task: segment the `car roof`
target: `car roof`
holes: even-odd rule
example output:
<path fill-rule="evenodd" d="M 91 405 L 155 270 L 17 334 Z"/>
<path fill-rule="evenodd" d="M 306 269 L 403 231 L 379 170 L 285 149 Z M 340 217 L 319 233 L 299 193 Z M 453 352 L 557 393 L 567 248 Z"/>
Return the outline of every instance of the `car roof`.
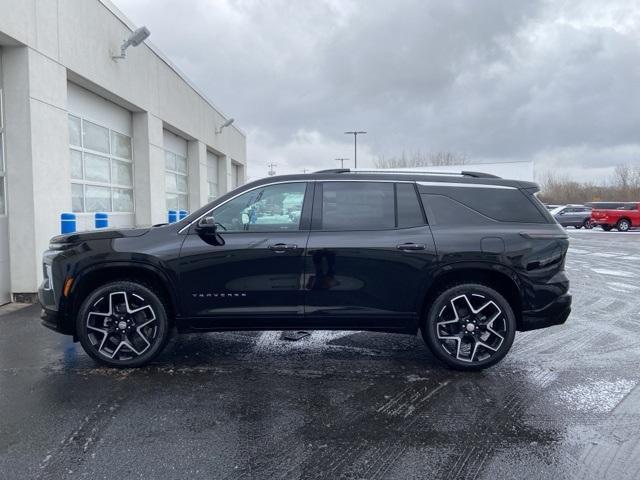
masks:
<path fill-rule="evenodd" d="M 533 182 L 501 178 L 490 174 L 479 172 L 434 172 L 414 170 L 372 169 L 360 169 L 356 170 L 346 169 L 336 169 L 334 170 L 323 170 L 311 173 L 273 176 L 260 179 L 245 185 L 257 186 L 270 183 L 298 181 L 326 181 L 337 180 L 342 181 L 346 180 L 395 181 L 404 181 L 454 183 L 468 184 L 508 186 L 517 188 L 538 189 L 538 185 Z"/>

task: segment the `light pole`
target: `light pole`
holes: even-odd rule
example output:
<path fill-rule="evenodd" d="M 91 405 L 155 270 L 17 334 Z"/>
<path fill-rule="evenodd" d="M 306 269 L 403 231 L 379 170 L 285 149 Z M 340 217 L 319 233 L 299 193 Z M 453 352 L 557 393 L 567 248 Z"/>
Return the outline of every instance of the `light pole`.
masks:
<path fill-rule="evenodd" d="M 270 176 L 274 176 L 276 173 L 274 167 L 275 167 L 278 165 L 272 162 L 267 165 L 269 168 L 268 175 Z"/>
<path fill-rule="evenodd" d="M 365 134 L 368 132 L 364 131 L 348 131 L 343 133 L 347 134 L 351 134 L 354 135 L 354 168 L 357 168 L 357 136 L 360 134 Z"/>
<path fill-rule="evenodd" d="M 334 160 L 342 162 L 341 163 L 341 169 L 344 169 L 344 162 L 350 160 L 347 158 L 337 158 Z"/>

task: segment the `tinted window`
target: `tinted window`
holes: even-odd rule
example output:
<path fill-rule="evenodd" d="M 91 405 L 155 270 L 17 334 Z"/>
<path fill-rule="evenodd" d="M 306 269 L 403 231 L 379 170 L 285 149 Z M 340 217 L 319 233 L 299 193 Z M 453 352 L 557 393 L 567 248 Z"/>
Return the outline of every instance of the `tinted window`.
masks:
<path fill-rule="evenodd" d="M 492 219 L 504 222 L 533 223 L 545 223 L 545 218 L 530 199 L 520 190 L 509 188 L 484 188 L 460 187 L 458 188 L 448 188 L 444 193 L 455 200 Z"/>
<path fill-rule="evenodd" d="M 397 209 L 397 226 L 400 228 L 404 228 L 423 225 L 425 224 L 423 213 L 416 192 L 414 184 L 408 183 L 396 183 Z"/>
<path fill-rule="evenodd" d="M 357 182 L 327 182 L 322 184 L 322 222 L 321 229 L 326 230 L 374 230 L 391 229 L 395 227 L 394 196 L 393 183 Z"/>
<path fill-rule="evenodd" d="M 306 189 L 306 183 L 284 183 L 251 190 L 216 208 L 213 212 L 215 221 L 222 226 L 221 230 L 229 232 L 238 231 L 285 231 L 298 230 L 301 216 L 303 202 Z"/>
<path fill-rule="evenodd" d="M 480 225 L 493 222 L 470 208 L 445 195 L 423 194 L 421 196 L 424 204 L 427 208 L 430 223 L 437 225 Z"/>

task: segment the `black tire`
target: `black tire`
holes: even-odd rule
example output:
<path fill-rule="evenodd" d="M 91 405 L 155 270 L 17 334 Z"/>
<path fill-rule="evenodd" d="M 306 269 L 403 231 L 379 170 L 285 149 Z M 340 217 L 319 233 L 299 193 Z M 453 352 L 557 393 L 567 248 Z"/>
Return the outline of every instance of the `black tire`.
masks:
<path fill-rule="evenodd" d="M 169 337 L 170 330 L 166 307 L 160 295 L 149 287 L 140 283 L 129 281 L 114 281 L 98 288 L 89 294 L 80 307 L 76 320 L 76 330 L 81 344 L 86 353 L 98 362 L 112 367 L 127 368 L 141 366 L 149 362 L 161 352 Z"/>
<path fill-rule="evenodd" d="M 601 225 L 602 230 L 606 231 L 607 232 L 611 231 L 612 227 L 609 225 Z"/>
<path fill-rule="evenodd" d="M 581 229 L 583 225 L 574 225 L 574 228 L 577 229 Z"/>
<path fill-rule="evenodd" d="M 586 229 L 592 229 L 593 227 L 593 225 L 590 219 L 585 219 L 583 223 L 583 227 Z"/>
<path fill-rule="evenodd" d="M 629 220 L 625 219 L 621 219 L 617 222 L 616 227 L 619 232 L 626 232 L 630 230 L 631 224 Z"/>
<path fill-rule="evenodd" d="M 513 343 L 517 326 L 513 310 L 507 300 L 497 291 L 485 285 L 472 283 L 449 286 L 438 294 L 425 316 L 421 330 L 424 341 L 435 356 L 449 367 L 458 370 L 471 371 L 484 369 L 497 363 L 507 354 Z M 487 330 L 487 326 L 491 326 L 491 331 Z"/>

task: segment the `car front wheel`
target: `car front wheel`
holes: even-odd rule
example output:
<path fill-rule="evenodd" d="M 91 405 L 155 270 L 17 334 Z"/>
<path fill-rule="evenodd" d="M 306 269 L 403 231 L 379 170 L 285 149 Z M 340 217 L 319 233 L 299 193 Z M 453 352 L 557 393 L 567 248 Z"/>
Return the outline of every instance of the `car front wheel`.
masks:
<path fill-rule="evenodd" d="M 512 308 L 502 295 L 490 287 L 480 284 L 469 283 L 449 287 L 439 294 L 429 309 L 421 329 L 424 340 L 434 355 L 448 366 L 460 370 L 479 370 L 496 364 L 507 354 L 513 343 L 516 330 L 516 320 Z"/>
<path fill-rule="evenodd" d="M 76 321 L 76 326 L 79 339 L 83 348 L 90 357 L 104 364 L 115 367 L 136 367 L 146 364 L 159 354 L 165 345 L 169 335 L 169 325 L 166 308 L 160 296 L 150 288 L 140 283 L 128 281 L 114 281 L 98 288 L 89 294 L 80 307 Z"/>
<path fill-rule="evenodd" d="M 584 228 L 587 229 L 592 229 L 593 227 L 593 225 L 590 219 L 585 219 L 583 223 Z"/>

